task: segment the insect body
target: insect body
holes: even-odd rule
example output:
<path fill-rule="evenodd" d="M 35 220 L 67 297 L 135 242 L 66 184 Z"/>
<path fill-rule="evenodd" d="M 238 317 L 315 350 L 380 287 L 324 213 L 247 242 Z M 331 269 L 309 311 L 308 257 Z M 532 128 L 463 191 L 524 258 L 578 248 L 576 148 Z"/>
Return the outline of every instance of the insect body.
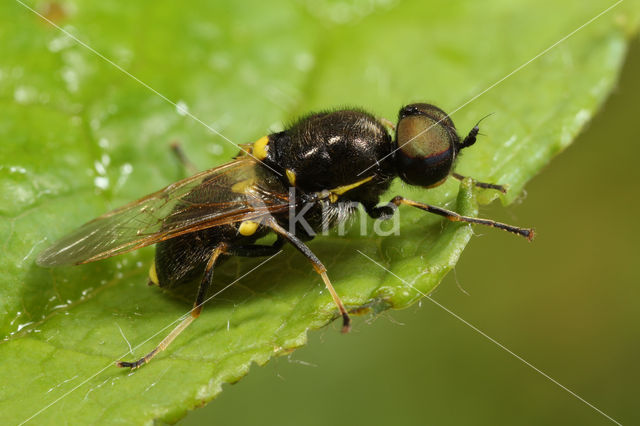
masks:
<path fill-rule="evenodd" d="M 219 167 L 199 173 L 93 220 L 40 253 L 37 262 L 43 266 L 88 263 L 156 243 L 155 261 L 150 272 L 150 280 L 161 287 L 169 288 L 200 279 L 193 311 L 153 351 L 135 362 L 118 362 L 117 366 L 135 368 L 141 366 L 162 350 L 200 314 L 207 291 L 211 284 L 215 265 L 228 256 L 266 256 L 276 254 L 285 242 L 292 244 L 306 257 L 321 276 L 343 319 L 343 333 L 350 329 L 350 316 L 333 287 L 322 263 L 305 244 L 318 232 L 345 220 L 360 204 L 372 218 L 390 218 L 399 205 L 405 204 L 442 216 L 448 219 L 492 226 L 532 239 L 534 231 L 489 220 L 462 216 L 452 211 L 396 196 L 387 204 L 380 204 L 380 198 L 397 176 L 408 184 L 429 188 L 443 183 L 448 177 L 464 178 L 452 171 L 459 151 L 474 144 L 479 130 L 477 125 L 461 140 L 451 119 L 438 107 L 422 103 L 405 106 L 400 110 L 394 139 L 382 121 L 363 111 L 343 110 L 315 113 L 300 119 L 286 130 L 263 137 L 248 146 L 232 161 Z M 257 244 L 258 239 L 274 232 L 278 237 L 272 245 Z M 477 182 L 477 186 L 502 190 L 502 186 Z M 299 213 L 303 220 L 291 222 L 291 211 Z"/>

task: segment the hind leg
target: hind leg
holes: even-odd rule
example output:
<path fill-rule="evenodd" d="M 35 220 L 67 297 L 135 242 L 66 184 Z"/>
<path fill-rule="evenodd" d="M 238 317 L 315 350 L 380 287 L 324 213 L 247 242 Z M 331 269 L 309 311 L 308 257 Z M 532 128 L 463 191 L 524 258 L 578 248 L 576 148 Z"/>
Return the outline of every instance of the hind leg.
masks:
<path fill-rule="evenodd" d="M 214 268 L 216 262 L 221 254 L 226 253 L 227 243 L 219 243 L 212 252 L 206 266 L 204 275 L 200 284 L 194 306 L 189 315 L 183 320 L 150 352 L 142 358 L 134 362 L 118 361 L 115 365 L 119 367 L 135 369 L 149 362 L 155 355 L 168 347 L 170 343 L 200 315 L 205 298 L 212 281 Z"/>
<path fill-rule="evenodd" d="M 198 170 L 194 163 L 190 161 L 183 149 L 180 143 L 176 141 L 173 141 L 170 146 L 174 154 L 190 176 L 198 173 Z"/>

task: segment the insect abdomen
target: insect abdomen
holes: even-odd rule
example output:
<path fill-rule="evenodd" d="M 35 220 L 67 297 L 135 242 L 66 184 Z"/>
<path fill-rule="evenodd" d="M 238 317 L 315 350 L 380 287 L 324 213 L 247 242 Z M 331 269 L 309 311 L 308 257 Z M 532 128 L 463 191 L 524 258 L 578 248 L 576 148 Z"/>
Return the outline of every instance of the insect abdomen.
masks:
<path fill-rule="evenodd" d="M 162 288 L 174 288 L 197 280 L 202 277 L 207 262 L 213 250 L 219 242 L 229 239 L 237 234 L 236 228 L 232 225 L 226 225 L 212 228 L 183 235 L 156 244 L 155 265 L 155 271 L 157 278 L 157 284 Z"/>

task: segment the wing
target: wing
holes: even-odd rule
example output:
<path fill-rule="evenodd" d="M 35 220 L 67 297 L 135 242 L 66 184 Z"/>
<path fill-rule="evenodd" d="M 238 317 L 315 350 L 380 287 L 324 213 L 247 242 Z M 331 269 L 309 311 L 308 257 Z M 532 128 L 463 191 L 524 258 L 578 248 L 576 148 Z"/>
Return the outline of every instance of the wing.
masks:
<path fill-rule="evenodd" d="M 247 155 L 219 167 L 205 171 L 170 185 L 163 189 L 94 219 L 58 241 L 39 254 L 36 262 L 42 266 L 88 263 L 130 251 L 184 234 L 204 229 L 245 220 L 254 220 L 273 214 L 287 211 L 289 207 L 288 190 L 273 173 Z"/>

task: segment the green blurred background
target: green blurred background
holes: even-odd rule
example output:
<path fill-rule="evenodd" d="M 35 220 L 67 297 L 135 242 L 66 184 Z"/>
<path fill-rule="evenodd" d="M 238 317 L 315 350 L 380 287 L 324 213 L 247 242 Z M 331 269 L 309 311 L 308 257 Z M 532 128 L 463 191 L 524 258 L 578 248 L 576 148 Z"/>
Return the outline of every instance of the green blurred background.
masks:
<path fill-rule="evenodd" d="M 531 244 L 493 230 L 478 229 L 457 266 L 432 295 L 439 302 L 622 424 L 639 424 L 638 385 L 640 378 L 640 301 L 638 262 L 640 232 L 637 214 L 640 204 L 638 189 L 640 146 L 638 126 L 640 85 L 640 42 L 634 41 L 618 87 L 603 108 L 574 143 L 527 186 L 527 194 L 522 203 L 505 208 L 496 203 L 481 210 L 482 215 L 507 222 L 535 226 L 538 238 Z M 310 425 L 343 424 L 487 424 L 612 424 L 609 420 L 426 299 L 418 306 L 381 315 L 371 324 L 358 317 L 351 335 L 341 336 L 336 325 L 310 334 L 310 343 L 287 358 L 277 358 L 264 367 L 256 367 L 236 385 L 226 385 L 222 394 L 205 408 L 192 412 L 179 424 L 245 425 L 249 424 Z"/>

